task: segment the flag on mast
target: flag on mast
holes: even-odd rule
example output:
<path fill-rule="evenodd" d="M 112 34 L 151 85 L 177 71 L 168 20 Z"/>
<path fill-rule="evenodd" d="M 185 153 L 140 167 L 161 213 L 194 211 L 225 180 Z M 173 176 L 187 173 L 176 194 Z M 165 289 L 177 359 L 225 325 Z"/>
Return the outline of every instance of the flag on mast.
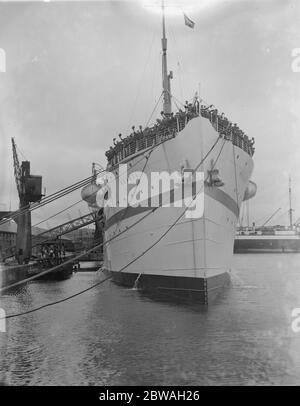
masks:
<path fill-rule="evenodd" d="M 186 25 L 191 28 L 194 28 L 195 23 L 189 18 L 187 16 L 184 12 L 183 15 L 184 13 L 184 17 L 185 25 Z"/>

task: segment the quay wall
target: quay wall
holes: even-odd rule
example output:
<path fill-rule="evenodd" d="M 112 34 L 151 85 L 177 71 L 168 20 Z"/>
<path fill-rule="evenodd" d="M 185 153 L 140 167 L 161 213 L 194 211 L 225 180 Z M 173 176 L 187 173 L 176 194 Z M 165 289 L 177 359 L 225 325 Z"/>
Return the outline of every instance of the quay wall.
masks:
<path fill-rule="evenodd" d="M 11 265 L 1 264 L 0 262 L 0 288 L 4 287 L 24 279 L 28 277 L 30 272 L 33 268 L 34 266 L 33 264 L 15 265 Z"/>

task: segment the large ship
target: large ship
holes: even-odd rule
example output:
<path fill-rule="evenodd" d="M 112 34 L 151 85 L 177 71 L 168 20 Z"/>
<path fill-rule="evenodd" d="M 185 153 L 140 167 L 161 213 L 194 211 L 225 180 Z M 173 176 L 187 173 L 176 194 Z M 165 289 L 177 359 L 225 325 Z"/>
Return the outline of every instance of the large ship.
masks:
<path fill-rule="evenodd" d="M 295 252 L 300 252 L 300 231 L 299 227 L 288 227 L 277 225 L 278 226 L 262 227 L 239 228 L 237 231 L 234 244 L 234 253 L 267 253 L 278 252 L 282 253 Z"/>
<path fill-rule="evenodd" d="M 82 196 L 94 210 L 104 205 L 104 259 L 103 270 L 110 275 L 116 283 L 153 292 L 190 295 L 207 304 L 229 281 L 229 272 L 231 265 L 236 225 L 242 201 L 253 196 L 257 187 L 250 180 L 253 169 L 254 139 L 250 139 L 237 125 L 231 122 L 213 106 L 204 104 L 196 94 L 191 103 L 186 102 L 183 108 L 176 112 L 172 111 L 171 81 L 173 74 L 167 70 L 167 46 L 164 5 L 162 2 L 162 92 L 163 106 L 161 116 L 154 125 L 136 130 L 133 126 L 131 134 L 117 141 L 106 154 L 108 161 L 105 174 L 116 176 L 119 182 L 119 188 L 128 187 L 128 199 L 134 195 L 135 202 L 140 199 L 140 204 L 128 204 L 123 207 L 117 197 L 115 206 L 106 203 L 110 199 L 108 191 L 112 176 L 108 176 L 106 182 L 100 181 L 82 190 Z M 203 206 L 197 215 L 193 215 L 192 205 L 180 206 L 175 196 L 180 182 L 165 192 L 155 191 L 156 203 L 144 194 L 141 198 L 141 183 L 145 184 L 145 179 L 151 179 L 152 173 L 167 174 L 181 173 L 183 183 L 187 173 L 192 186 L 188 201 L 194 204 L 198 199 Z M 203 174 L 203 182 L 192 177 L 196 171 Z"/>
<path fill-rule="evenodd" d="M 291 179 L 289 179 L 289 208 L 288 212 L 289 218 L 289 225 L 285 226 L 281 225 L 267 226 L 267 224 L 280 209 L 276 210 L 265 222 L 262 226 L 256 226 L 254 222 L 251 228 L 249 225 L 247 227 L 241 226 L 237 229 L 234 245 L 234 253 L 270 253 L 277 252 L 281 253 L 296 252 L 300 252 L 300 218 L 293 222 Z"/>

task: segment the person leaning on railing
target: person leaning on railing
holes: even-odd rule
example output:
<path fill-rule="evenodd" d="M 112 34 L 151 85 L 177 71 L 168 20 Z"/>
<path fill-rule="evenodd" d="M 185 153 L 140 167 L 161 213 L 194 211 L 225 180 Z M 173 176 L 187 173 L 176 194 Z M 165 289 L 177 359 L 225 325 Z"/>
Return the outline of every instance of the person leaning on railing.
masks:
<path fill-rule="evenodd" d="M 135 153 L 136 149 L 136 140 L 134 134 L 131 134 L 130 137 L 130 153 L 133 154 Z"/>
<path fill-rule="evenodd" d="M 110 146 L 110 148 L 108 151 L 107 150 L 105 154 L 109 162 L 111 160 L 114 154 L 114 150 L 112 146 Z"/>
<path fill-rule="evenodd" d="M 142 149 L 143 139 L 143 133 L 141 132 L 137 132 L 135 138 L 136 136 L 138 150 L 141 150 Z"/>

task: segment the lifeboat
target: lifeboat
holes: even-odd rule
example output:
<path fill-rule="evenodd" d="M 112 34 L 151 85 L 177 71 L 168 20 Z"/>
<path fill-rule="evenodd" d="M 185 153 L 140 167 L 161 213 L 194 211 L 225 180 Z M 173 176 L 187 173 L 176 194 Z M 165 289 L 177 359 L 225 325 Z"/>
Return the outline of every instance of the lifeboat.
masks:
<path fill-rule="evenodd" d="M 257 191 L 257 186 L 255 182 L 249 181 L 249 182 L 244 194 L 243 201 L 249 200 L 255 196 Z"/>
<path fill-rule="evenodd" d="M 97 194 L 101 188 L 101 186 L 94 183 L 91 183 L 84 187 L 81 191 L 81 198 L 87 203 L 90 208 L 94 210 L 98 210 L 99 208 L 99 206 L 97 204 Z"/>

